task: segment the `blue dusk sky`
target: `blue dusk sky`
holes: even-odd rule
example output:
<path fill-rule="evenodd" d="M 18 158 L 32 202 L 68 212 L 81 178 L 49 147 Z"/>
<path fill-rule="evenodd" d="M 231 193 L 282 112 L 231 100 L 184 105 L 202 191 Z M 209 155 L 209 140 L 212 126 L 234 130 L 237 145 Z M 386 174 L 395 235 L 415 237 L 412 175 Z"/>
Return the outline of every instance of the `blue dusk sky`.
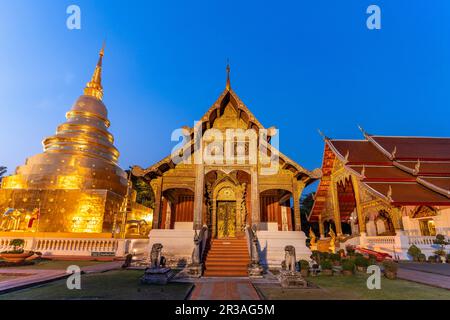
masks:
<path fill-rule="evenodd" d="M 232 87 L 263 125 L 279 127 L 281 151 L 308 169 L 320 168 L 324 143 L 316 129 L 320 129 L 331 138 L 361 139 L 362 135 L 357 126 L 362 125 L 369 133 L 383 135 L 450 136 L 450 0 L 410 0 L 270 1 L 158 1 L 42 0 L 38 1 L 2 0 L 0 4 L 0 164 L 8 167 L 10 173 L 28 157 L 42 151 L 41 140 L 54 132 L 91 77 L 103 39 L 107 42 L 103 71 L 104 101 L 108 109 L 116 145 L 121 153 L 120 164 L 123 168 L 136 164 L 146 168 L 168 155 L 176 143 L 170 140 L 172 131 L 185 125 L 192 126 L 210 107 L 224 89 L 226 60 L 230 58 Z M 81 30 L 69 30 L 66 26 L 66 8 L 73 3 L 81 8 Z M 366 8 L 374 3 L 381 8 L 381 30 L 368 30 Z"/>

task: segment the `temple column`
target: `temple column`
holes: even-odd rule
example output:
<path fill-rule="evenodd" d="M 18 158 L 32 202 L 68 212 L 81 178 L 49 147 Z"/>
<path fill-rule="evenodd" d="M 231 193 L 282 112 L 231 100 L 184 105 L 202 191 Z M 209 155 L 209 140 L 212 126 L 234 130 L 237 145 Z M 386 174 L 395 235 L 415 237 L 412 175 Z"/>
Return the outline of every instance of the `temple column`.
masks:
<path fill-rule="evenodd" d="M 155 204 L 153 216 L 153 221 L 152 228 L 155 229 L 159 229 L 160 227 L 161 205 L 162 207 L 162 179 L 163 178 L 159 177 L 150 182 L 150 184 L 153 190 L 155 197 Z"/>
<path fill-rule="evenodd" d="M 305 183 L 297 180 L 295 180 L 293 184 L 293 189 L 294 209 L 294 210 L 295 231 L 301 231 L 301 217 L 300 204 L 300 200 L 304 187 L 305 187 Z"/>
<path fill-rule="evenodd" d="M 396 234 L 402 234 L 403 232 L 402 218 L 401 209 L 397 207 L 394 207 L 391 211 L 391 218 Z"/>
<path fill-rule="evenodd" d="M 195 193 L 194 198 L 194 222 L 193 229 L 197 230 L 201 229 L 203 225 L 202 212 L 203 214 L 204 191 L 204 168 L 203 164 L 197 164 L 196 167 Z"/>
<path fill-rule="evenodd" d="M 256 224 L 258 227 L 258 225 L 260 221 L 260 197 L 259 193 L 258 176 L 258 168 L 256 167 L 252 167 L 251 172 L 251 208 L 252 224 Z"/>
<path fill-rule="evenodd" d="M 353 175 L 351 176 L 352 180 L 354 193 L 355 197 L 357 214 L 358 218 L 359 233 L 366 233 L 366 227 L 365 220 L 362 209 L 360 195 L 360 191 L 358 182 L 355 176 Z"/>
<path fill-rule="evenodd" d="M 324 226 L 323 222 L 322 217 L 323 216 L 319 215 L 319 227 L 320 239 L 323 239 L 325 237 L 324 230 Z"/>
<path fill-rule="evenodd" d="M 336 231 L 336 233 L 338 237 L 342 236 L 342 232 L 341 219 L 339 204 L 337 186 L 336 180 L 332 179 L 331 184 L 332 195 L 333 203 L 334 219 Z"/>

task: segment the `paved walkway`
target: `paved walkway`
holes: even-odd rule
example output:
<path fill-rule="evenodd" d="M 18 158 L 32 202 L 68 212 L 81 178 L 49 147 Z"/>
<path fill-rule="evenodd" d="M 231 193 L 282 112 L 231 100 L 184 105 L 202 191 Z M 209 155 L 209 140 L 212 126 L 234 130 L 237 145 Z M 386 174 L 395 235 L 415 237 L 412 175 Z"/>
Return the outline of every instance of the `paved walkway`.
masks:
<path fill-rule="evenodd" d="M 450 276 L 440 274 L 425 272 L 409 269 L 403 268 L 399 268 L 397 274 L 398 278 L 419 283 L 450 290 Z"/>
<path fill-rule="evenodd" d="M 5 280 L 0 282 L 0 294 L 45 283 L 64 278 L 68 276 L 65 269 L 51 270 L 41 270 L 29 268 L 0 268 L 0 274 L 11 276 L 11 280 Z M 119 261 L 112 262 L 82 267 L 81 270 L 85 273 L 100 273 L 121 268 L 123 262 Z"/>
<path fill-rule="evenodd" d="M 205 282 L 197 282 L 193 291 L 189 299 L 192 300 L 261 300 L 249 279 L 235 278 L 207 278 Z"/>
<path fill-rule="evenodd" d="M 444 263 L 428 263 L 408 262 L 399 262 L 400 268 L 401 268 L 414 270 L 424 272 L 439 274 L 450 277 L 450 264 L 448 263 L 442 264 Z"/>

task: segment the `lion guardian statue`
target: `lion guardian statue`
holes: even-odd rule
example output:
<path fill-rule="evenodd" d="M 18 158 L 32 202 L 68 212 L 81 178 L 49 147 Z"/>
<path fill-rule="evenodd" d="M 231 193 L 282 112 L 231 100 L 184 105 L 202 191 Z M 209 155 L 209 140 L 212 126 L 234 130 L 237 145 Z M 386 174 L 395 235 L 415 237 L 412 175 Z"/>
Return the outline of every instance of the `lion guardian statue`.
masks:
<path fill-rule="evenodd" d="M 163 246 L 161 243 L 156 243 L 154 244 L 153 244 L 150 255 L 150 268 L 156 269 L 157 268 L 164 267 L 165 263 L 165 258 L 161 256 L 161 253 Z"/>
<path fill-rule="evenodd" d="M 295 247 L 291 245 L 289 245 L 285 247 L 285 266 L 287 271 L 292 272 L 296 272 L 296 258 Z"/>

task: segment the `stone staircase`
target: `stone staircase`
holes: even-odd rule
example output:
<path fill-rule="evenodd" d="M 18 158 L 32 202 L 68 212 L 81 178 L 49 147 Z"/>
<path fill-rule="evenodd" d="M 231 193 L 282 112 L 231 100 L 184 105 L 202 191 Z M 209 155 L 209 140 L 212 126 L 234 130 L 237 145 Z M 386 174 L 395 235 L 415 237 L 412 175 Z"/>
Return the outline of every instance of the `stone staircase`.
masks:
<path fill-rule="evenodd" d="M 248 253 L 247 240 L 245 239 L 215 239 L 211 240 L 210 247 L 205 260 L 205 266 L 204 277 L 244 277 L 248 276 L 247 267 L 250 262 L 249 254 Z"/>

